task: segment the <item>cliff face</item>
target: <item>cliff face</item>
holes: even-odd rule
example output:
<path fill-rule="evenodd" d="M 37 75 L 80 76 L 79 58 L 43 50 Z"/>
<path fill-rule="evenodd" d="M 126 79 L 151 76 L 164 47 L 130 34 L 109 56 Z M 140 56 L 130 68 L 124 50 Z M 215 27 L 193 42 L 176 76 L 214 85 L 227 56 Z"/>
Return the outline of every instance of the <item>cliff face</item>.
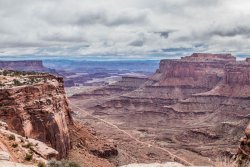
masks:
<path fill-rule="evenodd" d="M 222 78 L 224 74 L 224 68 L 225 64 L 232 62 L 236 62 L 236 58 L 228 54 L 223 55 L 215 54 L 197 54 L 197 53 L 190 56 L 183 57 L 179 60 L 163 60 L 160 62 L 160 66 L 155 75 L 150 79 L 157 81 L 160 86 L 171 86 L 185 85 L 191 87 L 201 87 L 209 89 L 213 88 Z"/>
<path fill-rule="evenodd" d="M 66 157 L 67 154 L 70 148 L 70 140 L 67 125 L 71 120 L 70 117 L 70 110 L 68 106 L 68 102 L 64 91 L 62 78 L 60 78 L 50 75 L 45 74 L 43 75 L 27 75 L 23 76 L 19 75 L 13 76 L 8 76 L 8 74 L 1 80 L 5 80 L 2 85 L 2 88 L 0 88 L 0 119 L 4 121 L 8 124 L 10 129 L 21 135 L 33 138 L 46 143 L 56 149 L 59 153 L 60 158 Z M 20 83 L 15 80 L 23 80 L 31 83 Z M 14 81 L 14 85 L 7 84 L 9 80 L 14 80 Z"/>
<path fill-rule="evenodd" d="M 250 83 L 250 64 L 248 63 L 241 63 L 237 64 L 229 64 L 225 66 L 225 80 L 226 84 L 233 85 L 246 85 Z"/>
<path fill-rule="evenodd" d="M 32 161 L 32 164 L 36 164 L 39 162 L 46 162 L 50 158 L 54 158 L 57 156 L 58 152 L 55 150 L 49 147 L 44 143 L 40 141 L 33 139 L 24 137 L 12 132 L 8 130 L 9 126 L 5 123 L 0 121 L 0 166 L 6 166 L 10 167 L 19 166 L 27 166 L 24 164 L 30 164 Z M 28 154 L 32 155 L 32 159 L 27 160 L 29 159 L 26 158 L 26 154 Z M 18 164 L 21 163 L 23 164 Z"/>

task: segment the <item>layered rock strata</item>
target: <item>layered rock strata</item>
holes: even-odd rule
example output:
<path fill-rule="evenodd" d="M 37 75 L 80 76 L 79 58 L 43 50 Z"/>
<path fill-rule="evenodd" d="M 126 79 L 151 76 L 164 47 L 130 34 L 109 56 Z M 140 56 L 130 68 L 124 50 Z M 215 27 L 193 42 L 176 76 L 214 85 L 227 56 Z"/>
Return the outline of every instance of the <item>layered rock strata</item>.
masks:
<path fill-rule="evenodd" d="M 98 102 L 91 101 L 91 92 L 88 92 L 88 97 L 83 95 L 78 98 L 72 97 L 71 100 L 78 105 L 77 100 L 82 99 L 81 103 L 91 103 L 86 108 L 94 114 L 117 123 L 119 127 L 132 131 L 134 135 L 143 140 L 152 141 L 163 148 L 173 149 L 185 159 L 196 164 L 212 164 L 218 155 L 223 156 L 232 156 L 235 152 L 238 142 L 237 142 L 249 120 L 250 107 L 249 66 L 248 60 L 241 62 L 236 61 L 236 58 L 229 54 L 201 54 L 197 53 L 183 58 L 179 60 L 162 60 L 158 69 L 154 75 L 150 77 L 142 84 L 130 90 L 122 91 L 116 93 L 108 91 L 107 87 L 103 87 L 97 90 L 100 92 L 105 90 L 105 94 L 99 97 Z M 130 84 L 119 82 L 117 90 L 123 90 Z M 133 81 L 129 83 L 133 86 Z"/>
<path fill-rule="evenodd" d="M 27 138 L 19 135 L 8 130 L 8 126 L 5 122 L 0 122 L 0 165 L 5 164 L 11 166 L 19 165 L 20 166 L 25 166 L 24 164 L 36 164 L 40 162 L 46 163 L 48 159 L 52 158 L 56 158 L 58 154 L 58 152 L 52 148 L 51 148 L 44 143 L 40 141 L 31 138 Z M 30 159 L 26 158 L 30 155 Z M 17 163 L 23 163 L 21 164 L 15 164 Z"/>
<path fill-rule="evenodd" d="M 66 157 L 68 152 L 70 148 L 70 141 L 68 129 L 67 124 L 71 121 L 70 112 L 67 99 L 65 95 L 62 78 L 56 77 L 52 75 L 45 74 L 33 75 L 21 75 L 9 76 L 7 73 L 5 77 L 4 75 L 5 80 L 12 80 L 14 81 L 13 85 L 9 85 L 13 82 L 7 83 L 9 82 L 3 82 L 2 88 L 0 88 L 0 119 L 4 121 L 9 125 L 9 129 L 12 130 L 21 135 L 39 140 L 48 144 L 57 150 L 60 158 Z M 26 80 L 31 83 L 22 83 L 16 80 L 22 80 Z M 5 83 L 6 85 L 8 84 L 8 86 L 4 86 Z"/>

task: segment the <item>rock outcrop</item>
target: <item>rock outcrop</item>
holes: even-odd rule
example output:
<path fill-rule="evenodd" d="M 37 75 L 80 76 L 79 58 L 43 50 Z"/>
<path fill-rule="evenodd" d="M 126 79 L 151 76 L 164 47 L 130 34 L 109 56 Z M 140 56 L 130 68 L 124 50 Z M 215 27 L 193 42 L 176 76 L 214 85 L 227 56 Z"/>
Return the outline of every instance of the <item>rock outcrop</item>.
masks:
<path fill-rule="evenodd" d="M 250 84 L 250 64 L 242 62 L 242 63 L 227 64 L 225 67 L 225 83 L 229 85 L 246 85 Z"/>
<path fill-rule="evenodd" d="M 62 78 L 47 74 L 39 74 L 27 73 L 24 75 L 19 74 L 19 73 L 5 72 L 0 90 L 0 119 L 9 125 L 9 129 L 23 136 L 36 139 L 45 143 L 56 149 L 59 153 L 59 158 L 65 158 L 70 148 L 70 139 L 67 124 L 71 121 L 70 112 L 67 99 L 65 95 Z"/>
<path fill-rule="evenodd" d="M 25 166 L 25 164 L 32 164 L 30 163 L 36 164 L 40 162 L 46 163 L 48 159 L 52 158 L 56 158 L 58 154 L 58 152 L 52 148 L 51 148 L 44 143 L 40 141 L 31 138 L 27 138 L 12 132 L 8 130 L 8 125 L 5 123 L 0 121 L 0 166 L 4 164 L 5 164 L 11 167 L 17 165 L 21 166 Z M 18 164 L 18 163 L 22 163 L 23 164 Z"/>
<path fill-rule="evenodd" d="M 245 131 L 245 137 L 241 138 L 240 142 L 240 146 L 237 154 L 236 159 L 239 165 L 239 167 L 248 167 L 246 166 L 250 165 L 250 124 L 249 124 Z"/>

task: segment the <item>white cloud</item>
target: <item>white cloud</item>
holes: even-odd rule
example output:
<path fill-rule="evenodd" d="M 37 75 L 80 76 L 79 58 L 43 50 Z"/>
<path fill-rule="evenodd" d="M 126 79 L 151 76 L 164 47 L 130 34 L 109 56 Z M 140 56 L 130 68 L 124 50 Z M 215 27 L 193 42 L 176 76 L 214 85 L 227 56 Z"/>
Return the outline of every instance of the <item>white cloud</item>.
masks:
<path fill-rule="evenodd" d="M 163 55 L 166 54 L 171 55 L 175 53 L 180 54 L 190 52 L 231 52 L 234 54 L 250 54 L 250 24 L 249 20 L 250 12 L 248 8 L 250 4 L 249 0 L 241 0 L 237 1 L 231 0 L 132 0 L 58 0 L 0 0 L 0 56 L 7 56 L 12 55 L 16 56 L 29 54 L 44 56 L 49 55 L 63 56 L 68 55 L 75 56 L 98 55 L 121 55 L 131 57 L 137 57 L 152 56 L 159 57 L 155 54 Z"/>

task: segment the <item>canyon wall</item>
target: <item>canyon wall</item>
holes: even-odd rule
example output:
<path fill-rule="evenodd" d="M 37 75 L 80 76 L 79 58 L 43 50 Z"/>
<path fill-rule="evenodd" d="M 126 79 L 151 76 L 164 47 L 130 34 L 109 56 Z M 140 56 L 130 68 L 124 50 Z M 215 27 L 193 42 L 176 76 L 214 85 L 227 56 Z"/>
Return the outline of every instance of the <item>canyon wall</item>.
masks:
<path fill-rule="evenodd" d="M 35 83 L 23 84 L 14 85 L 10 85 L 0 88 L 0 119 L 5 122 L 9 125 L 9 129 L 23 136 L 33 138 L 46 143 L 57 150 L 59 153 L 59 158 L 65 158 L 70 148 L 70 139 L 67 124 L 71 122 L 70 111 L 67 99 L 65 95 L 63 84 L 63 79 L 52 75 L 46 74 L 38 75 L 12 76 L 13 80 L 23 80 L 28 79 L 37 81 Z M 11 76 L 4 76 L 5 80 L 10 80 Z M 6 81 L 3 83 L 7 85 Z"/>
<path fill-rule="evenodd" d="M 250 64 L 242 62 L 243 63 L 227 64 L 225 67 L 225 80 L 226 84 L 233 85 L 239 84 L 240 85 L 245 85 L 250 84 Z"/>

